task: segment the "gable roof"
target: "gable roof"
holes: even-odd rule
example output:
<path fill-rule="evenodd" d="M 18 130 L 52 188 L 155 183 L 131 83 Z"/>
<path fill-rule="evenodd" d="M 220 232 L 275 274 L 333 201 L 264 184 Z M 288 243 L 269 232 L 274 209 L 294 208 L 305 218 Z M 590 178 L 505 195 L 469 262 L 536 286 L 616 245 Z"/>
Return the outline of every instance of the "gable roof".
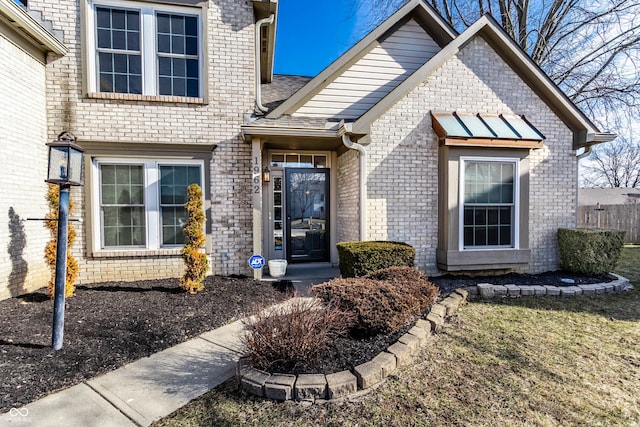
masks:
<path fill-rule="evenodd" d="M 438 46 L 442 47 L 449 43 L 457 36 L 457 32 L 446 23 L 442 18 L 432 7 L 422 0 L 409 0 L 407 3 L 326 68 L 306 85 L 275 109 L 267 114 L 266 118 L 276 118 L 285 114 L 291 114 L 334 81 L 356 62 L 373 50 L 385 39 L 394 33 L 398 28 L 412 19 L 429 35 Z"/>
<path fill-rule="evenodd" d="M 567 126 L 574 134 L 573 149 L 583 148 L 589 149 L 591 145 L 613 140 L 617 135 L 600 131 L 590 120 L 500 26 L 490 15 L 485 15 L 459 35 L 453 30 L 431 6 L 422 0 L 410 0 L 386 21 L 381 24 L 368 35 L 298 91 L 272 111 L 265 117 L 274 119 L 286 114 L 294 114 L 306 103 L 341 76 L 352 65 L 382 43 L 385 38 L 411 19 L 415 19 L 434 39 L 442 48 L 411 74 L 405 77 L 367 107 L 366 111 L 355 112 L 344 109 L 345 117 L 341 117 L 337 113 L 334 118 L 353 119 L 352 129 L 354 134 L 362 135 L 368 133 L 371 123 L 417 86 L 438 67 L 457 53 L 476 37 L 482 37 L 496 52 Z"/>
<path fill-rule="evenodd" d="M 364 132 L 373 121 L 419 84 L 438 67 L 457 53 L 473 39 L 479 36 L 483 38 L 531 88 L 558 116 L 574 133 L 574 149 L 612 140 L 617 136 L 613 134 L 600 132 L 591 121 L 559 88 L 501 27 L 490 15 L 484 15 L 449 44 L 380 102 L 354 122 L 353 129 L 357 132 Z"/>

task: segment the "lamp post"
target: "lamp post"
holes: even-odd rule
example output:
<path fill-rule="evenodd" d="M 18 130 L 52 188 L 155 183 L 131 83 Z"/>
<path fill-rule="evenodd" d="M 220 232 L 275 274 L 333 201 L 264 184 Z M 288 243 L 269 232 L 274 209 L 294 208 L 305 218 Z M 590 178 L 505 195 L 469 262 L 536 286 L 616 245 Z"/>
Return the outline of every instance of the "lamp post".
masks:
<path fill-rule="evenodd" d="M 55 287 L 54 294 L 54 310 L 52 348 L 56 350 L 62 349 L 64 325 L 66 270 L 68 231 L 69 197 L 70 186 L 82 186 L 83 149 L 75 143 L 75 137 L 66 131 L 58 135 L 57 140 L 46 144 L 49 148 L 48 163 L 48 173 L 46 182 L 59 185 L 58 223 L 57 228 L 56 255 Z"/>

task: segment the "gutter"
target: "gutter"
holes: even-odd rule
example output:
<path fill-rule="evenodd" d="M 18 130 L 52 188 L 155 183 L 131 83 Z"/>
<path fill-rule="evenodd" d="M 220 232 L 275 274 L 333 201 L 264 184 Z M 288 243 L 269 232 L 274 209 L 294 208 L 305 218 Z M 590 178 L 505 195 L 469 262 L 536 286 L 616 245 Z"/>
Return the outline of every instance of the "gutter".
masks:
<path fill-rule="evenodd" d="M 41 49 L 60 55 L 64 55 L 68 52 L 68 48 L 62 41 L 57 38 L 47 29 L 12 0 L 0 0 L 0 14 L 5 15 L 12 25 L 21 29 L 33 39 Z"/>
<path fill-rule="evenodd" d="M 360 203 L 360 228 L 359 232 L 360 236 L 360 241 L 364 241 L 368 240 L 367 233 L 367 155 L 365 147 L 351 140 L 351 136 L 349 134 L 351 129 L 347 129 L 347 127 L 351 128 L 351 124 L 346 124 L 341 120 L 339 134 L 341 134 L 343 145 L 349 149 L 356 150 L 359 154 L 359 160 L 360 166 L 359 170 L 360 174 L 359 178 L 360 184 Z"/>
<path fill-rule="evenodd" d="M 263 25 L 271 24 L 274 22 L 275 16 L 273 13 L 268 18 L 264 18 L 257 21 L 255 28 L 255 77 L 256 85 L 255 89 L 256 93 L 256 108 L 262 112 L 266 112 L 269 110 L 262 105 L 261 94 L 261 63 L 260 59 L 261 51 L 261 29 Z"/>

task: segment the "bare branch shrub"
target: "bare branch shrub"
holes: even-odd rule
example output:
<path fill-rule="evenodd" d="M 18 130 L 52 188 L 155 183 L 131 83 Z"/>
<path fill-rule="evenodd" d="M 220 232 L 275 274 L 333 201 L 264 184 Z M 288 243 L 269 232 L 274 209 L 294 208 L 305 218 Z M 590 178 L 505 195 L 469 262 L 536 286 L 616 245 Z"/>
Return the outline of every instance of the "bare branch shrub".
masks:
<path fill-rule="evenodd" d="M 351 313 L 345 312 L 333 306 L 326 306 L 316 299 L 294 299 L 285 304 L 268 309 L 257 311 L 255 315 L 245 319 L 246 333 L 241 337 L 246 351 L 254 366 L 270 372 L 296 372 L 296 366 L 303 363 L 312 363 L 318 360 L 334 338 L 346 335 L 354 323 L 356 317 Z"/>
<path fill-rule="evenodd" d="M 424 312 L 432 306 L 436 299 L 439 292 L 437 287 L 429 281 L 427 277 L 422 272 L 415 268 L 407 267 L 391 267 L 370 274 L 364 277 L 371 279 L 386 282 L 403 290 L 410 295 L 417 299 L 419 307 L 420 313 Z"/>

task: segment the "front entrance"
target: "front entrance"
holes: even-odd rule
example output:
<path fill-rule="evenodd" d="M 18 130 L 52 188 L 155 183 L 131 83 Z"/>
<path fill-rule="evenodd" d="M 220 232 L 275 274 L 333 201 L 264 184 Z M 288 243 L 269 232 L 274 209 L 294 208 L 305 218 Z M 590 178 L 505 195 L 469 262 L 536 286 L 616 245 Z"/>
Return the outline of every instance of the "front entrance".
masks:
<path fill-rule="evenodd" d="M 286 206 L 284 230 L 286 237 L 286 258 L 290 263 L 303 262 L 329 261 L 328 241 L 329 242 L 328 204 L 329 194 L 329 169 L 317 169 L 289 168 L 285 171 L 285 182 Z"/>
<path fill-rule="evenodd" d="M 331 212 L 330 193 L 331 169 L 329 153 L 299 152 L 289 152 L 285 153 L 269 152 L 267 165 L 270 169 L 270 179 L 266 188 L 265 207 L 263 251 L 267 259 L 285 259 L 290 263 L 331 262 L 331 245 Z"/>

